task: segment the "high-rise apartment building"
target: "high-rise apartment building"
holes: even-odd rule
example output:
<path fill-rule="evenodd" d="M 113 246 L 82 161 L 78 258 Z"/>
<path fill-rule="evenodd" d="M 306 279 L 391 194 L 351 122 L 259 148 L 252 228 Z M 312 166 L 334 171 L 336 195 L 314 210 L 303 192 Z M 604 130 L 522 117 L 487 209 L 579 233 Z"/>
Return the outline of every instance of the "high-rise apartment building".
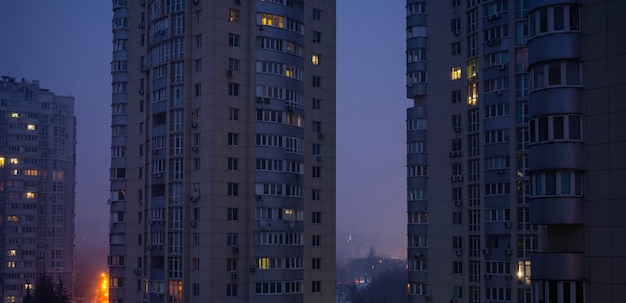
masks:
<path fill-rule="evenodd" d="M 200 0 L 113 0 L 112 125 L 110 203 L 111 217 L 109 265 L 111 302 L 333 302 L 335 296 L 335 0 L 234 0 L 222 1 Z"/>
<path fill-rule="evenodd" d="M 626 61 L 626 42 L 620 37 L 626 27 L 626 2 L 617 0 L 586 1 L 582 0 L 455 0 L 439 1 L 407 0 L 407 96 L 415 103 L 407 110 L 408 264 L 408 302 L 538 302 L 622 302 L 625 296 L 626 242 L 623 238 L 626 190 L 619 182 L 624 179 L 626 168 L 622 155 L 625 150 L 626 107 L 620 97 L 626 90 L 626 79 L 619 74 Z"/>
<path fill-rule="evenodd" d="M 74 221 L 75 199 L 75 168 L 76 120 L 74 114 L 74 97 L 58 96 L 46 89 L 40 87 L 38 81 L 29 82 L 5 76 L 0 83 L 0 268 L 0 294 L 3 302 L 22 302 L 28 291 L 34 289 L 35 282 L 44 274 L 57 283 L 62 281 L 65 289 L 71 293 L 73 282 Z"/>

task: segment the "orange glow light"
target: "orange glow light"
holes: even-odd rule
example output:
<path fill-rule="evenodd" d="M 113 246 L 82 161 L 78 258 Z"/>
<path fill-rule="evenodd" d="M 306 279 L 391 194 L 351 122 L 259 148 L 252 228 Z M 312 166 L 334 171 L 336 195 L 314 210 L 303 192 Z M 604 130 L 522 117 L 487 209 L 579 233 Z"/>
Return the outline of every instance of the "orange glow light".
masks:
<path fill-rule="evenodd" d="M 100 276 L 101 276 L 101 280 L 99 289 L 97 289 L 98 296 L 97 297 L 97 302 L 100 303 L 109 303 L 109 281 L 108 276 L 107 274 L 103 272 Z"/>

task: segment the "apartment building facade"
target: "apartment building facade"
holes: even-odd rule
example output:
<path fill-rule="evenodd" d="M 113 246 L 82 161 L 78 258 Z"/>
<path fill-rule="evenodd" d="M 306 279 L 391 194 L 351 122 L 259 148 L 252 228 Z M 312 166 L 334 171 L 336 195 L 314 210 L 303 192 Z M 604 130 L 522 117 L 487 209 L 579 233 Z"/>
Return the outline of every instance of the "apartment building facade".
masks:
<path fill-rule="evenodd" d="M 624 163 L 617 155 L 624 152 L 624 137 L 619 132 L 626 117 L 618 96 L 624 87 L 616 73 L 625 62 L 626 45 L 618 36 L 626 24 L 619 14 L 626 12 L 623 1 L 468 0 L 432 1 L 408 0 L 407 6 L 407 97 L 415 102 L 407 111 L 408 302 L 620 302 L 623 298 L 624 279 L 614 273 L 624 271 L 624 244 L 614 236 L 625 225 L 618 219 L 623 213 L 624 188 L 617 185 L 624 172 Z"/>
<path fill-rule="evenodd" d="M 74 280 L 73 268 L 75 196 L 76 136 L 76 119 L 74 115 L 74 97 L 58 96 L 49 90 L 40 87 L 38 81 L 27 82 L 24 78 L 20 81 L 5 75 L 0 83 L 0 212 L 3 216 L 0 220 L 0 292 L 3 302 L 22 302 L 28 291 L 32 291 L 38 278 L 44 273 L 56 283 L 63 282 L 65 289 L 71 293 Z"/>
<path fill-rule="evenodd" d="M 113 4 L 112 121 L 110 268 L 110 297 L 113 302 L 264 302 L 331 302 L 335 297 L 335 1 L 259 0 L 207 1 L 203 0 L 135 1 L 114 0 Z"/>

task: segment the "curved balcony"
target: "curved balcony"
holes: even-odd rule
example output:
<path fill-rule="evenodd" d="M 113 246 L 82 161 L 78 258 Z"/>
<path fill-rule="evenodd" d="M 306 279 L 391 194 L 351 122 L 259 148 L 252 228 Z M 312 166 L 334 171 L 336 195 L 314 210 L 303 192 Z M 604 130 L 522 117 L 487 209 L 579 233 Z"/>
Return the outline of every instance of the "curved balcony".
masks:
<path fill-rule="evenodd" d="M 584 199 L 581 197 L 543 197 L 541 198 L 532 198 L 530 201 L 530 220 L 532 224 L 584 224 Z M 535 273 L 533 271 L 533 279 Z"/>
<path fill-rule="evenodd" d="M 535 253 L 531 256 L 532 272 L 532 280 L 558 280 L 579 281 L 584 278 L 584 266 L 585 268 L 584 255 L 581 253 Z"/>

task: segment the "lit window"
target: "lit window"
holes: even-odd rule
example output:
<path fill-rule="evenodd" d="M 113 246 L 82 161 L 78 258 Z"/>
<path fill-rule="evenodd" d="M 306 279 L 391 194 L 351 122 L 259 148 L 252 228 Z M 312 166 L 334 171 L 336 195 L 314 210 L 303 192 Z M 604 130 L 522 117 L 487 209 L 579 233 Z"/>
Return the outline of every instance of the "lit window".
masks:
<path fill-rule="evenodd" d="M 29 199 L 33 199 L 35 198 L 35 194 L 32 192 L 27 192 L 26 194 L 26 198 Z"/>
<path fill-rule="evenodd" d="M 36 130 L 36 126 L 33 124 L 28 124 L 27 126 L 27 130 L 33 131 Z"/>
<path fill-rule="evenodd" d="M 9 249 L 8 256 L 16 256 L 16 251 L 15 249 L 11 249 L 10 251 Z"/>
<path fill-rule="evenodd" d="M 28 170 L 24 170 L 24 175 L 31 176 L 36 176 L 38 175 L 38 171 L 33 169 L 26 169 Z"/>
<path fill-rule="evenodd" d="M 28 283 L 27 282 L 24 286 L 24 289 L 27 290 L 33 290 L 34 288 L 32 284 Z"/>
<path fill-rule="evenodd" d="M 451 72 L 451 80 L 456 80 L 460 79 L 462 74 L 461 69 L 461 67 L 452 67 Z"/>
<path fill-rule="evenodd" d="M 5 158 L 4 157 L 0 157 L 0 167 L 4 167 Z"/>
<path fill-rule="evenodd" d="M 8 261 L 10 262 L 7 262 L 7 267 L 10 268 L 15 268 L 16 266 L 16 262 L 12 261 Z"/>
<path fill-rule="evenodd" d="M 268 14 L 263 13 L 261 18 L 262 24 L 263 25 L 282 28 L 284 27 L 284 18 L 283 16 Z"/>
<path fill-rule="evenodd" d="M 13 164 L 18 164 L 19 162 L 17 158 L 10 158 L 10 163 Z"/>
<path fill-rule="evenodd" d="M 312 57 L 312 64 L 314 65 L 318 65 L 319 63 L 319 55 L 317 54 L 313 54 Z"/>
<path fill-rule="evenodd" d="M 19 175 L 19 171 L 17 170 L 13 170 L 12 169 L 11 174 L 15 176 Z"/>
<path fill-rule="evenodd" d="M 7 216 L 7 221 L 12 222 L 18 222 L 19 220 L 19 216 L 14 215 L 11 215 Z"/>
<path fill-rule="evenodd" d="M 11 114 L 12 119 L 13 118 L 19 118 L 20 117 L 19 114 L 20 113 L 14 112 Z"/>
<path fill-rule="evenodd" d="M 477 105 L 478 97 L 477 83 L 472 83 L 468 85 L 468 89 L 467 102 L 469 106 L 475 106 Z"/>
<path fill-rule="evenodd" d="M 229 21 L 232 22 L 239 22 L 239 14 L 240 12 L 238 10 L 230 9 L 229 14 Z"/>

